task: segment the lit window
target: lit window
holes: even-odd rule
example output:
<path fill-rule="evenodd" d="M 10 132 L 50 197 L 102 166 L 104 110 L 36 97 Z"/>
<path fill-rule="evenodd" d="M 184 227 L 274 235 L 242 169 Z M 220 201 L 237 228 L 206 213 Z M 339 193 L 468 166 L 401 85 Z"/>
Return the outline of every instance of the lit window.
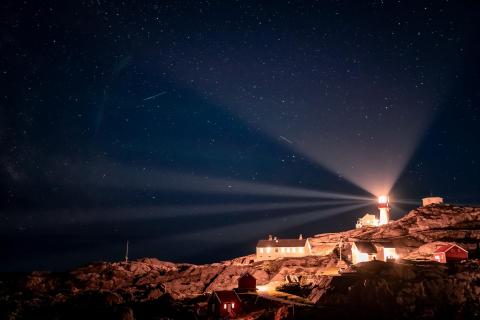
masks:
<path fill-rule="evenodd" d="M 290 252 L 290 248 L 288 248 L 286 250 L 288 254 Z"/>
<path fill-rule="evenodd" d="M 299 252 L 303 252 L 304 250 L 304 248 L 299 248 Z"/>
<path fill-rule="evenodd" d="M 224 305 L 224 309 L 227 309 L 227 305 L 225 303 Z"/>
<path fill-rule="evenodd" d="M 296 253 L 294 252 L 296 252 L 296 248 L 292 248 L 292 252 Z"/>
<path fill-rule="evenodd" d="M 232 309 L 236 306 L 234 305 L 236 304 L 232 303 Z"/>
<path fill-rule="evenodd" d="M 267 253 L 270 253 L 271 249 L 270 247 L 267 247 L 266 250 Z"/>
<path fill-rule="evenodd" d="M 282 254 L 283 253 L 285 252 L 285 248 L 282 247 L 281 250 Z"/>
<path fill-rule="evenodd" d="M 259 252 L 262 253 L 263 253 L 263 248 L 259 248 Z"/>

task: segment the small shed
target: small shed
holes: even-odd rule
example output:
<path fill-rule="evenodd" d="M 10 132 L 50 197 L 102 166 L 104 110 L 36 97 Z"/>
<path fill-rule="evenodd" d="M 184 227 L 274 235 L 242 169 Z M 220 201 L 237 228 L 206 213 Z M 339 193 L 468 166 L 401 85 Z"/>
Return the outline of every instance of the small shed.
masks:
<path fill-rule="evenodd" d="M 241 301 L 239 297 L 235 291 L 230 290 L 213 291 L 208 301 L 208 313 L 212 315 L 216 318 L 235 318 L 240 313 L 241 309 Z"/>
<path fill-rule="evenodd" d="M 422 204 L 423 206 L 427 206 L 433 204 L 442 204 L 443 202 L 443 198 L 441 197 L 427 197 L 422 199 Z"/>
<path fill-rule="evenodd" d="M 376 217 L 375 215 L 367 213 L 361 218 L 359 218 L 356 224 L 356 228 L 361 228 L 365 226 L 375 227 L 379 225 L 379 221 Z"/>
<path fill-rule="evenodd" d="M 255 292 L 256 290 L 256 278 L 248 272 L 247 272 L 240 276 L 238 280 L 238 287 L 237 291 L 240 292 Z"/>
<path fill-rule="evenodd" d="M 439 247 L 434 251 L 433 256 L 433 260 L 442 263 L 459 261 L 468 259 L 468 251 L 459 246 L 455 244 L 446 244 L 448 245 L 443 245 Z"/>

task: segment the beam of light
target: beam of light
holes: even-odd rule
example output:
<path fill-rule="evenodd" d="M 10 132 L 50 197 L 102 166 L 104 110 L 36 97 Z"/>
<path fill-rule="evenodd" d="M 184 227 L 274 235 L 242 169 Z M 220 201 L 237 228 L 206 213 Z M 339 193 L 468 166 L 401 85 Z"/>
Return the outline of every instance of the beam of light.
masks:
<path fill-rule="evenodd" d="M 126 188 L 159 191 L 166 191 L 193 192 L 203 194 L 246 195 L 291 197 L 321 199 L 338 199 L 372 201 L 369 197 L 308 189 L 288 186 L 235 180 L 208 176 L 202 176 L 190 174 L 184 174 L 150 168 L 141 168 L 122 166 L 105 163 L 87 166 L 79 165 L 72 165 L 66 170 L 57 172 L 54 179 L 63 178 L 65 183 L 72 184 L 84 184 L 102 187 Z"/>
<path fill-rule="evenodd" d="M 292 215 L 287 217 L 274 217 L 265 220 L 224 226 L 217 228 L 178 235 L 180 241 L 188 241 L 201 239 L 204 241 L 208 239 L 213 242 L 232 243 L 239 243 L 244 242 L 248 239 L 262 239 L 268 234 L 274 234 L 293 227 L 302 225 L 347 212 L 369 206 L 370 204 L 361 203 L 357 204 L 319 210 L 308 211 L 304 213 Z"/>
<path fill-rule="evenodd" d="M 311 208 L 325 206 L 343 205 L 353 203 L 358 203 L 359 201 L 344 200 L 338 201 L 324 201 L 268 202 L 270 203 L 246 203 L 207 204 L 193 205 L 136 206 L 87 209 L 75 208 L 77 209 L 61 209 L 36 212 L 28 220 L 28 225 L 35 225 L 35 228 L 56 227 L 63 225 L 80 224 L 88 224 L 102 222 L 111 222 L 145 220 L 156 220 L 164 218 L 174 218 L 187 217 L 198 218 L 231 213 L 243 213 L 276 210 L 294 209 Z M 24 223 L 24 215 L 10 215 L 13 217 L 8 221 L 8 226 L 13 225 L 17 227 Z M 5 227 L 7 224 L 2 224 L 0 228 Z"/>
<path fill-rule="evenodd" d="M 321 166 L 342 177 L 374 195 L 388 194 L 408 162 L 432 119 L 441 99 L 434 81 L 423 81 L 418 85 L 417 75 L 408 68 L 399 67 L 390 74 L 378 75 L 379 62 L 375 59 L 362 61 L 361 68 L 346 72 L 343 65 L 339 68 L 340 72 L 327 72 L 338 64 L 338 54 L 329 56 L 325 49 L 321 59 L 311 58 L 322 72 L 315 75 L 303 56 L 280 57 L 263 65 L 259 56 L 268 57 L 269 53 L 257 47 L 253 52 L 246 48 L 238 48 L 230 54 L 229 62 L 219 62 L 214 52 L 206 54 L 205 66 L 214 65 L 225 72 L 218 72 L 207 77 L 202 76 L 203 69 L 193 70 L 188 63 L 177 60 L 174 77 L 196 92 L 214 92 L 209 98 L 215 104 L 225 106 L 250 126 L 261 130 L 286 147 L 302 154 Z M 195 53 L 188 53 L 191 44 L 185 44 L 186 55 Z M 304 62 L 293 65 L 291 60 Z M 164 64 L 173 63 L 167 58 Z M 289 75 L 295 74 L 295 82 Z M 284 70 L 279 75 L 275 70 Z M 393 67 L 388 63 L 387 69 Z M 299 43 L 297 39 L 291 43 Z M 346 55 L 345 60 L 351 59 Z"/>

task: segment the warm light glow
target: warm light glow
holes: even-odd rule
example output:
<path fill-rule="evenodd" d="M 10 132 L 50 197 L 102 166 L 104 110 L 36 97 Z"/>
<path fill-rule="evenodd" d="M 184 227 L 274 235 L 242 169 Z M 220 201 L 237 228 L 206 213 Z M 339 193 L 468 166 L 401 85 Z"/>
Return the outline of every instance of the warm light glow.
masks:
<path fill-rule="evenodd" d="M 259 292 L 264 292 L 268 291 L 268 286 L 266 285 L 259 285 L 258 284 L 257 289 Z"/>
<path fill-rule="evenodd" d="M 225 305 L 224 303 L 224 309 L 228 308 L 227 307 L 226 303 Z"/>
<path fill-rule="evenodd" d="M 232 303 L 232 309 L 236 306 L 234 305 L 236 304 Z"/>
<path fill-rule="evenodd" d="M 382 195 L 383 196 L 379 196 L 378 199 L 378 203 L 380 204 L 384 204 L 388 203 L 388 196 Z"/>
<path fill-rule="evenodd" d="M 271 292 L 269 293 L 276 291 L 276 287 L 280 285 L 280 284 L 281 283 L 273 281 L 275 282 L 270 282 L 263 285 L 257 285 L 257 287 L 256 287 L 259 293 L 264 293 Z"/>
<path fill-rule="evenodd" d="M 398 259 L 398 255 L 396 253 L 396 249 L 394 248 L 384 248 L 384 256 L 385 262 L 388 259 Z"/>

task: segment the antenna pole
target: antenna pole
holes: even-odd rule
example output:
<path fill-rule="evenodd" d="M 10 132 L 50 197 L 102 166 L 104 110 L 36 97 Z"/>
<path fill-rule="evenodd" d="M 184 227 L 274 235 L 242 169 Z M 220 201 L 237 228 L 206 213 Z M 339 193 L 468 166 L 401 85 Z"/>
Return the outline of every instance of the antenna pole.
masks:
<path fill-rule="evenodd" d="M 129 246 L 129 242 L 127 239 L 126 243 L 126 247 L 125 258 L 125 262 L 128 262 L 128 258 Z"/>
<path fill-rule="evenodd" d="M 339 252 L 340 257 L 340 261 L 342 261 L 342 245 L 343 239 L 344 238 L 340 237 Z"/>

